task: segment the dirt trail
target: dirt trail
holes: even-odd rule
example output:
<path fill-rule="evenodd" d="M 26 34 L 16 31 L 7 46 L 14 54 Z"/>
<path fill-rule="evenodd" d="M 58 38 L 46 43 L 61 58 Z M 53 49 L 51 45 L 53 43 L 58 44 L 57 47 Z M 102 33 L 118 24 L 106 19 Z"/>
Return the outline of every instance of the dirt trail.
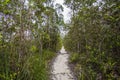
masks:
<path fill-rule="evenodd" d="M 63 46 L 61 50 L 60 52 L 61 52 L 56 58 L 53 64 L 52 69 L 53 67 L 52 76 L 52 80 L 74 80 L 73 77 L 73 76 L 68 65 L 68 60 L 69 54 L 67 54 Z"/>

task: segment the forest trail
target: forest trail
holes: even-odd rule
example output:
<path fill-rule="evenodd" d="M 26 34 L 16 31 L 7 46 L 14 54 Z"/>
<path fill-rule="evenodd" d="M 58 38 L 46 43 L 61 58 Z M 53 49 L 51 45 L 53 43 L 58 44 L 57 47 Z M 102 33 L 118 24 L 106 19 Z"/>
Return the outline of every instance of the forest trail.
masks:
<path fill-rule="evenodd" d="M 68 55 L 64 48 L 63 46 L 60 52 L 60 54 L 58 54 L 58 55 L 53 63 L 52 68 L 53 69 L 52 72 L 52 80 L 74 80 L 72 73 L 68 65 L 68 63 L 69 53 Z"/>

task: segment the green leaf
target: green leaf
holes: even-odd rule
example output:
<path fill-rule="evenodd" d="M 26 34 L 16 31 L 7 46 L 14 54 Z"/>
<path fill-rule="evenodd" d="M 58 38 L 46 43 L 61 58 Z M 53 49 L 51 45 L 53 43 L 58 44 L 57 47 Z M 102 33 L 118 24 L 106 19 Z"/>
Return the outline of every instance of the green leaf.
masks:
<path fill-rule="evenodd" d="M 11 0 L 6 0 L 2 3 L 5 5 L 9 3 L 8 2 Z"/>
<path fill-rule="evenodd" d="M 36 46 L 32 45 L 34 46 L 31 46 L 30 50 L 31 52 L 35 52 L 37 50 Z"/>

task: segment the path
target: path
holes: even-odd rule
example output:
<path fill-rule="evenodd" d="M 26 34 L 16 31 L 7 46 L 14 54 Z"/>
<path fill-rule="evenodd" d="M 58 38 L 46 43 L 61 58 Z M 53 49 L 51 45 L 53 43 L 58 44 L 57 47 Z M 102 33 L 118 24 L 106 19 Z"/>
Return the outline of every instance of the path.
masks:
<path fill-rule="evenodd" d="M 61 50 L 60 52 L 61 52 L 56 58 L 54 63 L 53 64 L 52 69 L 53 67 L 52 76 L 52 80 L 74 80 L 69 67 L 68 64 L 68 60 L 69 54 L 67 54 L 63 46 Z"/>

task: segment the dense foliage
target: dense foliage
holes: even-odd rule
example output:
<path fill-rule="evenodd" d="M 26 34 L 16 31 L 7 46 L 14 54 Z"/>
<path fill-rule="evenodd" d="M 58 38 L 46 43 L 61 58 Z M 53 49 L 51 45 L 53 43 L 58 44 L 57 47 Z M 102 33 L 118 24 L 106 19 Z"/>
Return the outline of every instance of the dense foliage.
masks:
<path fill-rule="evenodd" d="M 0 80 L 47 80 L 48 78 L 48 63 L 55 55 L 54 53 L 58 50 L 59 50 L 61 46 L 59 26 L 60 25 L 63 23 L 63 16 L 61 15 L 61 11 L 63 10 L 62 6 L 58 4 L 55 7 L 54 2 L 54 0 L 0 0 Z"/>
<path fill-rule="evenodd" d="M 68 33 L 65 37 L 64 40 L 64 44 L 67 51 L 71 52 L 71 58 L 70 56 L 71 63 L 75 64 L 74 65 L 74 69 L 76 73 L 78 80 L 119 80 L 120 78 L 120 1 L 118 0 L 65 0 L 65 4 L 70 8 L 71 8 L 72 12 L 71 23 L 70 23 L 67 25 Z"/>

